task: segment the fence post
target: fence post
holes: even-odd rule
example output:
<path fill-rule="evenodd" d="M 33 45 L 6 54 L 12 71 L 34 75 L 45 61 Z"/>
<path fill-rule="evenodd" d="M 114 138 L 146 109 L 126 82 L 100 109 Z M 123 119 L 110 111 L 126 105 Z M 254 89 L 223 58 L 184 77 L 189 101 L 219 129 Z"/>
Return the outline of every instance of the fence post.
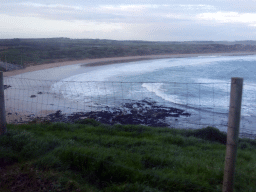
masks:
<path fill-rule="evenodd" d="M 2 135 L 6 133 L 7 132 L 6 125 L 5 107 L 4 96 L 4 90 L 3 77 L 3 73 L 4 72 L 0 71 L 0 135 Z"/>
<path fill-rule="evenodd" d="M 223 186 L 222 191 L 225 192 L 232 192 L 233 190 L 234 180 L 235 166 L 237 150 L 238 139 L 240 122 L 241 107 L 242 97 L 243 79 L 241 78 L 232 78 L 231 81 L 230 103 L 229 110 L 228 128 L 227 133 L 226 153 L 225 160 L 224 176 L 223 181 Z"/>

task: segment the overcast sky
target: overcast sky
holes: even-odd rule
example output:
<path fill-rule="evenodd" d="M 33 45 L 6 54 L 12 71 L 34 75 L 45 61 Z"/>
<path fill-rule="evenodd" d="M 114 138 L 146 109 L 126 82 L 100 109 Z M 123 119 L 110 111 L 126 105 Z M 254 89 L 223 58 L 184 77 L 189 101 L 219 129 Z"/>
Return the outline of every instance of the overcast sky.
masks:
<path fill-rule="evenodd" d="M 256 40 L 256 0 L 170 0 L 112 0 L 108 1 L 100 0 L 82 0 L 78 1 L 66 0 L 0 0 L 0 39 L 13 38 L 47 38 L 54 37 L 83 38 L 125 40 L 173 41 L 213 40 L 221 41 L 224 40 L 230 41 L 243 40 Z"/>

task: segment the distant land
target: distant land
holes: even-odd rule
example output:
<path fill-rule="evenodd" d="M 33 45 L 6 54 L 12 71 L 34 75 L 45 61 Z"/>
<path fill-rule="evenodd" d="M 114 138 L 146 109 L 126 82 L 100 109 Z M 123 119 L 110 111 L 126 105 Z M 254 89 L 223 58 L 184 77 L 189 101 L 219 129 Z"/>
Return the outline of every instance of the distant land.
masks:
<path fill-rule="evenodd" d="M 231 41 L 233 42 L 225 41 L 183 41 L 185 42 L 168 41 L 164 42 L 160 41 L 123 41 L 100 39 L 78 39 L 60 38 L 26 39 L 17 39 L 0 39 L 0 59 L 1 61 L 26 67 L 32 65 L 36 65 L 56 62 L 100 58 L 120 57 L 129 56 L 159 55 L 172 54 L 200 54 L 211 53 L 256 52 L 256 41 Z"/>

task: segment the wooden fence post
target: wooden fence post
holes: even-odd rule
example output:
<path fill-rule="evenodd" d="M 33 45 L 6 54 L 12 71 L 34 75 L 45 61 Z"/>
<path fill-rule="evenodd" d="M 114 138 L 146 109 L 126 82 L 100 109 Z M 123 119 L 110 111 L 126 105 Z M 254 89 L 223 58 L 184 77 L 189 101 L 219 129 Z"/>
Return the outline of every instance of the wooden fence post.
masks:
<path fill-rule="evenodd" d="M 230 103 L 229 110 L 228 128 L 227 133 L 226 153 L 225 162 L 223 185 L 222 191 L 225 192 L 233 192 L 234 178 L 235 170 L 235 166 L 237 150 L 238 139 L 240 122 L 241 109 L 242 95 L 243 83 L 243 79 L 241 78 L 232 78 L 231 81 Z"/>
<path fill-rule="evenodd" d="M 4 90 L 3 77 L 3 73 L 4 72 L 0 71 L 0 135 L 2 135 L 6 133 L 7 132 L 6 123 L 5 105 L 4 98 Z"/>

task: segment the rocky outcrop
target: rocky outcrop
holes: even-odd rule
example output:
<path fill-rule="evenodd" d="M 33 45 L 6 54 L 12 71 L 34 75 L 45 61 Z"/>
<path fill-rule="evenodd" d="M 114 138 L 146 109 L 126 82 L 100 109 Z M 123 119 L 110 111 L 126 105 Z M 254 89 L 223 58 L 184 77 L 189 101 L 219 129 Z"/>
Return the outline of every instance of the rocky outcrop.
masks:
<path fill-rule="evenodd" d="M 4 62 L 0 62 L 0 69 L 4 71 L 11 71 L 21 69 L 23 69 L 23 66 L 14 64 L 12 64 Z"/>
<path fill-rule="evenodd" d="M 179 117 L 187 117 L 191 115 L 190 113 L 186 113 L 184 110 L 171 107 L 167 107 L 159 105 L 156 102 L 147 100 L 146 99 L 139 101 L 131 101 L 123 104 L 119 107 L 115 108 L 106 107 L 106 108 L 100 111 L 83 112 L 79 112 L 68 115 L 67 114 L 63 114 L 61 110 L 59 110 L 41 119 L 40 121 L 55 122 L 60 122 L 73 123 L 78 120 L 85 119 L 93 119 L 102 123 L 111 125 L 116 124 L 122 124 L 145 125 L 157 127 L 168 127 L 172 125 L 168 122 L 166 120 L 167 117 L 174 117 L 174 121 L 178 121 Z M 27 117 L 33 120 L 38 117 L 33 116 Z"/>

